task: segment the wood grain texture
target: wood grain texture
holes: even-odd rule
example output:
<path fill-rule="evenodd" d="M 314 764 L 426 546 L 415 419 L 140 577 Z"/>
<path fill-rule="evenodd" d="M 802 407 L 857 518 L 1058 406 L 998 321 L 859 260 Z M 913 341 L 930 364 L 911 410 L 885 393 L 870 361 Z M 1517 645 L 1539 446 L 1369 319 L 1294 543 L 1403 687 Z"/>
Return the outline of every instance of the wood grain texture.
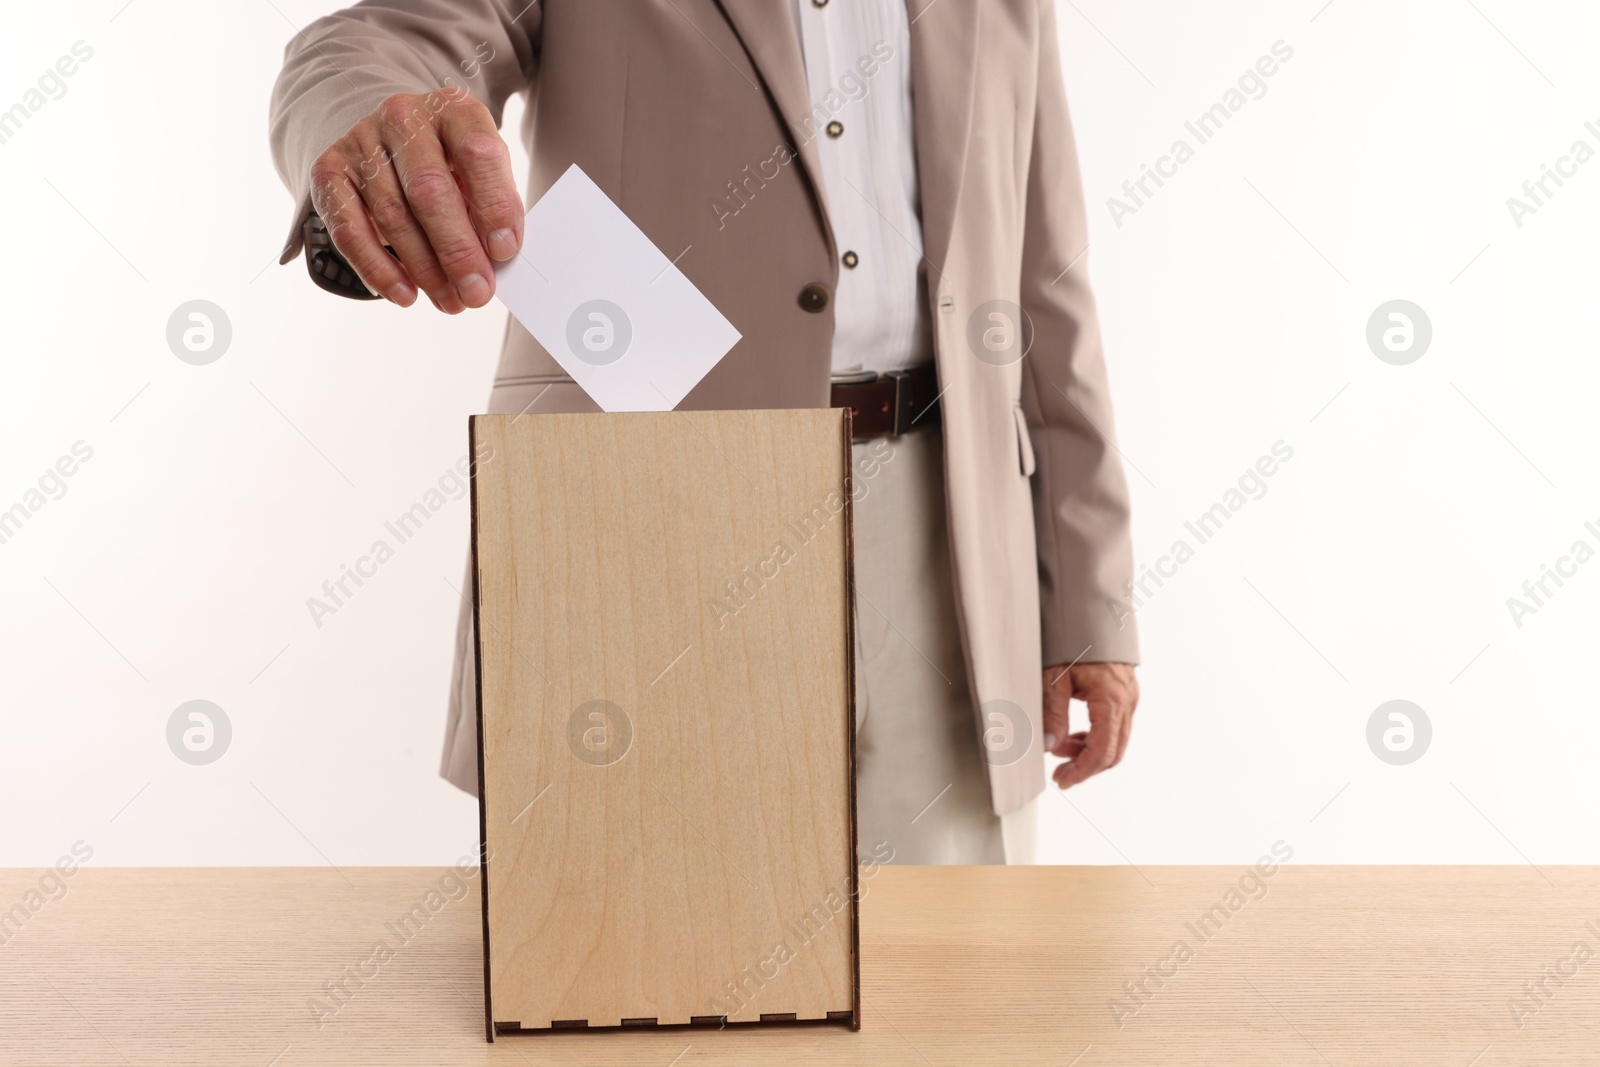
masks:
<path fill-rule="evenodd" d="M 494 1023 L 532 1029 L 563 1025 L 686 1024 L 698 1016 L 757 1023 L 766 1015 L 817 1021 L 856 1010 L 852 732 L 847 554 L 849 442 L 842 411 L 822 410 L 475 417 L 475 470 L 474 513 L 480 646 L 483 823 L 487 842 L 488 977 Z"/>
<path fill-rule="evenodd" d="M 863 1030 L 821 1026 L 526 1034 L 484 1043 L 480 922 L 475 877 L 444 869 L 82 869 L 0 946 L 0 1064 L 337 1066 L 342 1065 L 537 1064 L 543 1067 L 704 1067 L 721 1064 L 959 1067 L 994 1064 L 1322 1067 L 1593 1065 L 1600 1057 L 1600 957 L 1580 965 L 1519 1028 L 1508 1002 L 1584 943 L 1595 950 L 1600 919 L 1600 869 L 1530 868 L 1290 867 L 1200 943 L 1184 929 L 1238 886 L 1244 868 L 865 868 L 862 885 Z M 1194 955 L 1119 1029 L 1107 1004 L 1187 937 Z M 0 870 L 0 905 L 9 906 L 39 887 L 41 871 Z M 389 947 L 388 959 L 369 964 L 379 942 Z"/>

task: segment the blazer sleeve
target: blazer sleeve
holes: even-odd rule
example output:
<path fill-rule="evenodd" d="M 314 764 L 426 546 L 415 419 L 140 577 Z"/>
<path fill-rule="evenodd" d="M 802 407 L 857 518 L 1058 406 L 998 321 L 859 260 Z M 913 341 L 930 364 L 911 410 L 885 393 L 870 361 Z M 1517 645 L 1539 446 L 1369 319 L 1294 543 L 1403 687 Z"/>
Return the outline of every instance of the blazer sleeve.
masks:
<path fill-rule="evenodd" d="M 1126 585 L 1132 577 L 1129 494 L 1115 438 L 1111 403 L 1095 303 L 1086 275 L 1088 237 L 1082 184 L 1061 72 L 1054 0 L 1040 0 L 1038 89 L 1027 197 L 1020 305 L 1034 326 L 1032 346 L 1023 362 L 1022 406 L 1036 461 L 1032 482 L 1038 558 L 1044 664 L 1138 661 L 1138 643 Z"/>
<path fill-rule="evenodd" d="M 310 168 L 317 157 L 382 100 L 396 93 L 425 93 L 448 86 L 461 86 L 488 106 L 498 126 L 508 97 L 529 87 L 536 72 L 543 7 L 541 0 L 367 0 L 315 21 L 290 40 L 270 104 L 270 138 L 275 164 L 297 207 L 280 262 L 286 263 L 300 251 L 302 226 L 310 208 Z"/>

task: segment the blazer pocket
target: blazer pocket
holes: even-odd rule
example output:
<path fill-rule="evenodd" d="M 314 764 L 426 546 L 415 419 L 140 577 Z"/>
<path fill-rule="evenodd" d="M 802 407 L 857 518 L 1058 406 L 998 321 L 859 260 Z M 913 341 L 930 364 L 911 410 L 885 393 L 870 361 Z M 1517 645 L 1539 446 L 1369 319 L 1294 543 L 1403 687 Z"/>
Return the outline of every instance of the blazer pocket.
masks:
<path fill-rule="evenodd" d="M 1025 476 L 1031 476 L 1036 470 L 1036 460 L 1022 407 L 1020 403 L 1013 407 L 1014 420 L 1016 431 L 1021 473 Z"/>

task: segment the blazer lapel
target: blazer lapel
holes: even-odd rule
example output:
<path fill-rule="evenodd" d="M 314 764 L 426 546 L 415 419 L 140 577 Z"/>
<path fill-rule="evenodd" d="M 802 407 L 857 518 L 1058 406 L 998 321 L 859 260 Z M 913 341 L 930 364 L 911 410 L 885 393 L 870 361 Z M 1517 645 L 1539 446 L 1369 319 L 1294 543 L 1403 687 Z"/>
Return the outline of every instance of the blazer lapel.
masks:
<path fill-rule="evenodd" d="M 820 159 L 815 142 L 818 131 L 811 129 L 810 117 L 811 105 L 801 45 L 794 23 L 790 0 L 716 0 L 739 37 L 786 126 L 789 138 L 796 148 L 816 201 L 830 247 L 834 240 L 827 213 Z"/>
<path fill-rule="evenodd" d="M 979 15 L 983 0 L 907 0 L 911 37 L 912 91 L 925 258 L 936 272 L 942 271 L 949 250 L 969 142 L 979 43 Z"/>

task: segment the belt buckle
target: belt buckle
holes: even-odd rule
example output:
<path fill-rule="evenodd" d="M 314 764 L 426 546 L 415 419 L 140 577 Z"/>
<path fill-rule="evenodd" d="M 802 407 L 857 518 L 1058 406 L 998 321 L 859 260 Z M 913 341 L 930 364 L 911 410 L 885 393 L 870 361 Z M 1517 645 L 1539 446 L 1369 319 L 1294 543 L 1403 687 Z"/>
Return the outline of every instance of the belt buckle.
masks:
<path fill-rule="evenodd" d="M 907 370 L 892 370 L 884 373 L 883 377 L 894 381 L 893 417 L 891 431 L 892 435 L 899 436 L 910 431 L 910 423 L 907 419 L 908 411 L 908 399 L 906 395 L 906 384 L 911 376 Z"/>

